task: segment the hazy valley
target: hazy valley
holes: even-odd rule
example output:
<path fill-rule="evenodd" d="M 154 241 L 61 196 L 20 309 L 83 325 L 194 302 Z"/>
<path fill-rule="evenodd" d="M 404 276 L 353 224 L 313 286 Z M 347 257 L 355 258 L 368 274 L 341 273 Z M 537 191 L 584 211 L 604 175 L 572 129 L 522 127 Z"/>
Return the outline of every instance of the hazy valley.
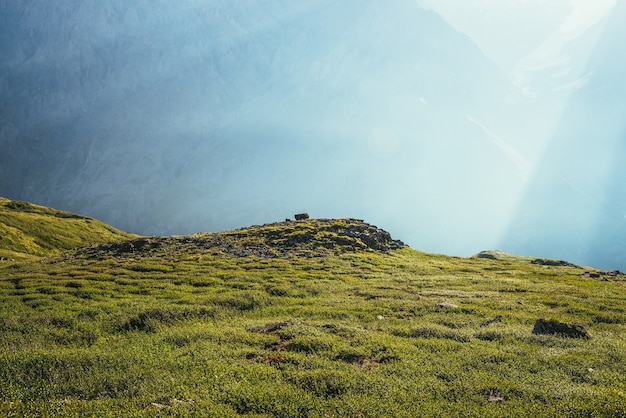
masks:
<path fill-rule="evenodd" d="M 303 210 L 324 218 L 350 216 L 381 225 L 412 246 L 434 252 L 468 256 L 488 247 L 523 254 L 542 254 L 609 269 L 626 268 L 623 245 L 625 202 L 622 178 L 624 63 L 613 52 L 622 37 L 625 6 L 617 3 L 609 17 L 555 52 L 542 50 L 552 62 L 523 61 L 533 57 L 517 56 L 521 66 L 515 72 L 484 52 L 476 41 L 453 27 L 442 16 L 410 0 L 380 1 L 234 2 L 193 0 L 175 6 L 166 1 L 41 3 L 17 0 L 0 5 L 0 145 L 0 195 L 93 216 L 119 228 L 143 235 L 182 234 L 233 229 L 245 225 L 266 223 Z M 549 25 L 539 29 L 549 35 Z"/>

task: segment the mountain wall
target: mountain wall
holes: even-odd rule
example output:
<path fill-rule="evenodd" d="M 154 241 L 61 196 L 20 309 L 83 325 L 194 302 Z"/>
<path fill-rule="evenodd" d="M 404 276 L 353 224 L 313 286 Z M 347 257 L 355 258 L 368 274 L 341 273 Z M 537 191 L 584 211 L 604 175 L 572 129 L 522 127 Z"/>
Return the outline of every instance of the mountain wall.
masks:
<path fill-rule="evenodd" d="M 297 210 L 360 215 L 390 205 L 405 217 L 424 213 L 424 206 L 435 206 L 446 170 L 437 162 L 444 153 L 450 165 L 464 165 L 468 171 L 457 179 L 460 185 L 476 176 L 468 152 L 497 158 L 495 153 L 463 131 L 467 110 L 478 113 L 496 99 L 502 76 L 468 39 L 451 29 L 436 15 L 418 8 L 413 2 L 397 0 L 391 8 L 383 1 L 305 2 L 297 6 L 281 1 L 250 2 L 194 1 L 174 5 L 170 2 L 63 2 L 17 1 L 2 5 L 4 40 L 2 67 L 2 143 L 10 151 L 2 157 L 1 191 L 9 196 L 91 214 L 117 226 L 142 233 L 178 233 L 229 228 L 257 221 L 273 220 Z M 402 186 L 405 195 L 397 198 L 386 191 Z M 391 219 L 388 208 L 378 210 Z"/>
<path fill-rule="evenodd" d="M 510 243 L 502 234 L 516 224 L 521 195 L 533 173 L 512 149 L 530 149 L 526 140 L 532 133 L 525 108 L 542 113 L 540 105 L 510 106 L 507 102 L 511 80 L 467 38 L 449 26 L 441 17 L 410 0 L 282 1 L 132 1 L 65 1 L 17 0 L 0 4 L 0 146 L 0 195 L 94 216 L 121 229 L 145 235 L 178 234 L 232 229 L 244 225 L 273 222 L 306 210 L 314 217 L 352 217 L 372 220 L 415 248 L 464 255 Z M 494 134 L 524 132 L 506 137 L 506 145 L 494 139 Z M 524 254 L 529 241 L 514 237 Z"/>

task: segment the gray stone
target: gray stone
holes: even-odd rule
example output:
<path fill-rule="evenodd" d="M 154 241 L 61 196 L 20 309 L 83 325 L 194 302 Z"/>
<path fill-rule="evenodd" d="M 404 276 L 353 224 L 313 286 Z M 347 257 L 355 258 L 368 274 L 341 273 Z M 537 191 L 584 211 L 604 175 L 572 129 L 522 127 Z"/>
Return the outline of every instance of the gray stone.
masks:
<path fill-rule="evenodd" d="M 587 339 L 592 338 L 590 334 L 583 326 L 575 324 L 568 324 L 552 319 L 548 320 L 541 318 L 534 323 L 533 334 L 542 334 L 555 335 L 568 338 L 582 338 Z"/>

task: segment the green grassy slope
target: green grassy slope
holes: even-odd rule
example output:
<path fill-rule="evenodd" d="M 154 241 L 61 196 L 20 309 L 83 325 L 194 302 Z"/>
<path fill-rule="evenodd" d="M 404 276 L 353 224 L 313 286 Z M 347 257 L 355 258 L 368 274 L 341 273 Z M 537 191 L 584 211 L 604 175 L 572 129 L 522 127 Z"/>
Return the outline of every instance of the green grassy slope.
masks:
<path fill-rule="evenodd" d="M 22 259 L 49 256 L 57 254 L 61 251 L 96 242 L 112 241 L 134 237 L 134 235 L 125 233 L 94 219 L 25 202 L 0 198 L 0 257 L 7 259 Z"/>
<path fill-rule="evenodd" d="M 625 416 L 626 402 L 626 287 L 624 275 L 568 266 L 544 266 L 520 258 L 512 261 L 430 255 L 396 244 L 381 231 L 354 220 L 313 220 L 261 226 L 218 234 L 205 234 L 189 237 L 145 238 L 114 244 L 93 246 L 42 262 L 0 263 L 0 416 L 132 416 L 297 417 L 534 416 Z M 583 326 L 592 338 L 567 338 L 558 334 L 533 334 L 533 326 L 540 317 Z"/>

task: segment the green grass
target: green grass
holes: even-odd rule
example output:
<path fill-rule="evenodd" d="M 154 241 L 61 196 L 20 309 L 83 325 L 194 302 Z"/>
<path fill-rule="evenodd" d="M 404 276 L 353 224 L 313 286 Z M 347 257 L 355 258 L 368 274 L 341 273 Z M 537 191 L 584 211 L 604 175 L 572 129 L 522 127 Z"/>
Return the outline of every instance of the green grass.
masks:
<path fill-rule="evenodd" d="M 39 257 L 56 255 L 63 250 L 68 250 L 83 245 L 99 242 L 133 238 L 133 235 L 125 233 L 94 219 L 37 205 L 31 203 L 0 198 L 0 258 L 21 260 Z"/>
<path fill-rule="evenodd" d="M 309 258 L 280 258 L 234 257 L 210 252 L 165 252 L 98 259 L 79 257 L 0 263 L 0 416 L 110 416 L 384 417 L 446 416 L 623 417 L 626 411 L 626 287 L 622 277 L 593 279 L 582 268 L 536 266 L 524 260 L 504 261 L 431 255 L 406 248 L 385 254 L 363 251 Z M 538 317 L 582 325 L 593 335 L 589 340 L 531 333 Z"/>

